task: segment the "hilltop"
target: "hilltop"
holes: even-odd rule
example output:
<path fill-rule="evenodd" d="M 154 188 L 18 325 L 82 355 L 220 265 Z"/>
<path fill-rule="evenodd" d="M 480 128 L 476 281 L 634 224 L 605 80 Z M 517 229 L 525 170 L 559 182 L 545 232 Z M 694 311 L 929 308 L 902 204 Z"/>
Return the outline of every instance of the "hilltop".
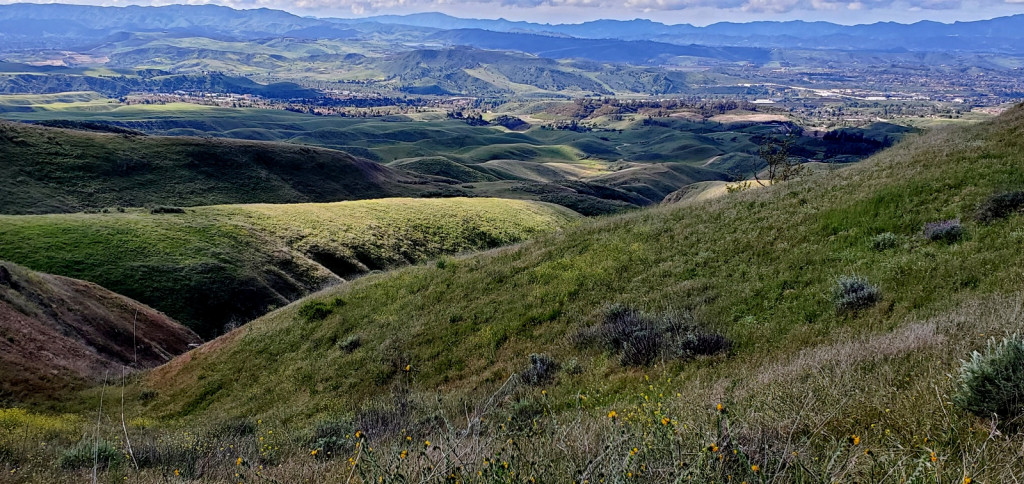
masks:
<path fill-rule="evenodd" d="M 0 166 L 0 214 L 35 214 L 163 205 L 188 206 L 239 203 L 279 203 L 322 202 L 415 195 L 440 186 L 425 177 L 394 169 L 335 150 L 281 143 L 188 137 L 144 136 L 128 132 L 112 133 L 64 129 L 0 122 L 0 148 L 4 153 L 4 161 Z"/>
<path fill-rule="evenodd" d="M 574 223 L 580 216 L 568 209 L 546 203 L 483 198 L 417 199 L 388 199 L 317 204 L 259 204 L 211 206 L 149 210 L 130 209 L 108 213 L 0 216 L 0 257 L 38 270 L 88 280 L 139 300 L 169 314 L 207 339 L 220 334 L 226 326 L 238 325 L 317 290 L 370 272 L 388 269 L 445 255 L 509 244 Z"/>
<path fill-rule="evenodd" d="M 939 130 L 911 140 L 855 166 L 757 190 L 743 191 L 709 201 L 685 202 L 598 220 L 501 250 L 365 278 L 329 290 L 265 316 L 150 373 L 139 388 L 159 392 L 159 397 L 137 411 L 195 423 L 233 417 L 262 418 L 294 426 L 347 420 L 369 432 L 373 444 L 384 446 L 398 429 L 379 419 L 398 419 L 420 439 L 441 439 L 430 419 L 450 407 L 456 426 L 476 424 L 461 419 L 467 398 L 474 412 L 498 412 L 498 422 L 532 421 L 537 433 L 514 448 L 502 444 L 507 428 L 481 424 L 495 438 L 480 445 L 509 459 L 531 459 L 561 434 L 562 417 L 575 420 L 567 452 L 586 463 L 596 455 L 579 446 L 608 438 L 609 450 L 632 456 L 646 439 L 660 439 L 658 428 L 676 429 L 671 444 L 699 476 L 750 475 L 763 468 L 791 477 L 819 475 L 871 479 L 875 465 L 909 477 L 919 460 L 941 480 L 988 476 L 996 481 L 1014 471 L 1020 434 L 996 438 L 975 432 L 977 418 L 946 406 L 959 361 L 991 336 L 1020 330 L 1018 290 L 1024 265 L 1019 236 L 1024 219 L 1018 213 L 983 224 L 972 217 L 992 195 L 1024 187 L 1023 107 L 1017 107 L 991 122 L 967 128 Z M 606 318 L 613 303 L 654 315 L 677 315 L 698 331 L 722 336 L 732 349 L 718 356 L 659 360 L 646 369 L 629 366 L 608 350 L 582 344 L 584 335 Z M 836 309 L 830 296 L 839 276 L 858 275 L 881 289 L 880 301 L 854 313 Z M 563 368 L 538 386 L 509 386 L 509 375 L 530 367 L 528 355 L 544 353 Z M 966 235 L 954 242 L 929 241 L 920 234 L 926 222 L 960 218 Z M 640 462 L 661 462 L 664 456 L 643 454 L 642 460 L 600 461 L 609 472 L 641 472 Z M 702 459 L 722 445 L 744 459 L 720 468 Z M 583 469 L 561 458 L 551 472 L 566 477 Z M 405 441 L 379 451 L 398 453 Z M 541 468 L 515 460 L 528 473 Z M 395 457 L 398 469 L 412 469 Z"/>
<path fill-rule="evenodd" d="M 30 271 L 20 266 L 0 260 L 0 402 L 30 402 L 43 405 L 89 385 L 95 385 L 108 376 L 113 380 L 119 377 L 124 366 L 132 372 L 162 364 L 201 341 L 197 335 L 160 312 L 89 282 Z"/>

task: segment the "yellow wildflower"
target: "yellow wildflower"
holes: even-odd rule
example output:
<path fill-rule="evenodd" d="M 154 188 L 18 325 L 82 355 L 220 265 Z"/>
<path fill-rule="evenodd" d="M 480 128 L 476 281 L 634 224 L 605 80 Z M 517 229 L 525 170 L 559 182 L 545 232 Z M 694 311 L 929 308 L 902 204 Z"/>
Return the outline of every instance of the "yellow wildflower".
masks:
<path fill-rule="evenodd" d="M 758 465 L 757 466 L 756 464 L 751 466 L 751 470 L 756 473 L 759 472 L 760 469 Z"/>
<path fill-rule="evenodd" d="M 311 457 L 312 456 L 316 456 L 319 450 L 315 449 L 310 452 Z"/>
<path fill-rule="evenodd" d="M 238 457 L 236 461 L 236 466 L 240 466 L 242 463 L 243 459 L 240 457 Z"/>
<path fill-rule="evenodd" d="M 670 423 L 670 419 L 667 417 L 663 417 L 661 420 L 662 426 L 667 425 Z"/>
<path fill-rule="evenodd" d="M 608 413 L 608 418 L 614 419 L 617 418 L 617 412 L 613 410 Z"/>

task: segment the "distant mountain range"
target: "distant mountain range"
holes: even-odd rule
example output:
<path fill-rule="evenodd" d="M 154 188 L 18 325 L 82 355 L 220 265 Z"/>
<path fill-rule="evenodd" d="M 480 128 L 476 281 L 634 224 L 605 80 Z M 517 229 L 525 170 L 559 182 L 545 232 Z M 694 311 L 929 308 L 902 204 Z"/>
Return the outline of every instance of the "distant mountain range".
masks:
<path fill-rule="evenodd" d="M 849 26 L 823 22 L 788 21 L 784 22 L 718 23 L 701 28 L 688 24 L 668 25 L 648 20 L 600 20 L 576 24 L 543 24 L 502 20 L 463 19 L 437 13 L 343 19 L 302 17 L 275 9 L 238 10 L 212 5 L 145 7 L 102 7 L 55 4 L 13 4 L 0 6 L 0 42 L 5 50 L 33 48 L 80 48 L 105 41 L 116 34 L 126 32 L 166 32 L 175 34 L 242 40 L 282 37 L 341 39 L 367 37 L 384 32 L 395 32 L 395 26 L 406 26 L 422 39 L 491 49 L 522 50 L 547 57 L 557 50 L 560 57 L 582 57 L 599 60 L 636 62 L 636 52 L 644 52 L 649 61 L 661 55 L 686 56 L 706 56 L 709 52 L 693 51 L 692 45 L 753 49 L 748 51 L 717 51 L 710 54 L 727 58 L 761 56 L 767 48 L 898 51 L 988 52 L 1010 54 L 1024 54 L 1024 15 L 949 24 L 927 21 L 910 24 L 888 22 Z M 594 43 L 595 39 L 610 39 L 625 43 Z M 629 56 L 615 53 L 630 51 Z M 599 48 L 602 56 L 593 54 Z"/>
<path fill-rule="evenodd" d="M 443 29 L 475 29 L 513 33 L 537 33 L 593 39 L 648 40 L 672 43 L 710 45 L 802 48 L 943 51 L 950 50 L 1004 52 L 1021 52 L 1018 41 L 1024 37 L 1024 14 L 981 21 L 946 23 L 923 21 L 912 24 L 885 22 L 848 26 L 825 22 L 785 21 L 771 21 L 740 23 L 725 22 L 699 27 L 688 24 L 669 25 L 645 19 L 623 20 L 604 19 L 576 24 L 542 24 L 518 21 L 457 18 L 439 13 L 421 13 L 401 16 L 378 16 L 355 20 L 330 19 L 336 22 L 371 22 Z"/>

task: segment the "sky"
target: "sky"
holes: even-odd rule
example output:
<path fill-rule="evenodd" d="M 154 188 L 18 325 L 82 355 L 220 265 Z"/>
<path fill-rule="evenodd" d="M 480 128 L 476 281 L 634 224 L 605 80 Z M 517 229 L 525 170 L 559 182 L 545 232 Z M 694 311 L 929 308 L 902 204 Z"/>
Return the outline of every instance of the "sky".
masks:
<path fill-rule="evenodd" d="M 622 20 L 644 18 L 669 24 L 684 23 L 703 25 L 723 21 L 744 22 L 762 20 L 821 20 L 844 24 L 869 23 L 884 21 L 908 23 L 924 20 L 947 22 L 979 20 L 1024 13 L 1024 0 L 71 0 L 56 3 L 78 3 L 96 5 L 162 5 L 174 3 L 204 4 L 211 3 L 238 8 L 270 8 L 284 10 L 300 15 L 323 17 L 358 17 L 385 14 L 406 14 L 424 12 L 440 12 L 464 18 L 500 18 L 548 23 L 574 23 L 605 18 Z M 0 3 L 13 3 L 19 0 L 0 0 Z"/>

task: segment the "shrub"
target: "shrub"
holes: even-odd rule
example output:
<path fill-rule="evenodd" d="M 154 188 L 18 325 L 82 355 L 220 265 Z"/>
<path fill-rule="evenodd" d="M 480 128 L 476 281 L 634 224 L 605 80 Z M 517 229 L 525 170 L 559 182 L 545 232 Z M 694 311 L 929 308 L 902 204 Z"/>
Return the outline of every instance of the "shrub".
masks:
<path fill-rule="evenodd" d="M 998 219 L 1004 218 L 1015 212 L 1018 212 L 1024 209 L 1024 191 L 1014 191 L 995 195 L 987 199 L 979 208 L 976 214 L 976 219 L 982 222 L 988 223 Z"/>
<path fill-rule="evenodd" d="M 654 326 L 645 326 L 643 327 L 637 327 L 635 332 L 630 333 L 621 343 L 621 363 L 626 366 L 644 366 L 652 364 L 661 353 L 662 347 L 661 334 Z"/>
<path fill-rule="evenodd" d="M 530 362 L 526 369 L 521 372 L 521 378 L 527 384 L 533 386 L 540 386 L 551 382 L 559 368 L 559 364 L 552 358 L 545 354 L 529 354 Z"/>
<path fill-rule="evenodd" d="M 835 306 L 838 311 L 854 311 L 864 309 L 872 306 L 878 302 L 881 298 L 881 292 L 878 287 L 869 283 L 865 278 L 858 276 L 843 276 L 838 279 L 837 284 L 834 290 L 833 299 Z"/>
<path fill-rule="evenodd" d="M 506 420 L 511 427 L 518 430 L 526 429 L 532 427 L 531 423 L 536 419 L 544 415 L 546 410 L 545 405 L 542 399 L 535 396 L 527 396 L 522 398 L 515 400 L 508 406 Z"/>
<path fill-rule="evenodd" d="M 583 373 L 584 369 L 581 363 L 575 358 L 568 361 L 564 366 L 564 370 L 566 374 L 573 375 L 577 375 Z"/>
<path fill-rule="evenodd" d="M 731 346 L 731 342 L 722 335 L 706 332 L 692 321 L 692 316 L 680 319 L 675 317 L 654 317 L 624 306 L 613 306 L 607 311 L 603 324 L 583 330 L 576 336 L 578 344 L 584 345 L 598 343 L 620 356 L 620 362 L 626 366 L 643 366 L 651 364 L 660 358 L 679 358 L 684 359 L 727 352 Z"/>
<path fill-rule="evenodd" d="M 1014 425 L 1024 414 L 1024 339 L 1016 335 L 998 342 L 991 340 L 983 352 L 974 352 L 969 359 L 963 362 L 961 367 L 958 388 L 953 397 L 954 403 L 961 408 L 981 417 L 996 417 L 1008 424 Z"/>
<path fill-rule="evenodd" d="M 307 322 L 321 321 L 327 318 L 337 309 L 345 305 L 345 301 L 340 298 L 335 298 L 328 301 L 318 300 L 309 301 L 301 306 L 298 312 L 300 317 Z"/>
<path fill-rule="evenodd" d="M 333 417 L 321 421 L 315 426 L 310 443 L 312 449 L 318 450 L 318 455 L 324 458 L 352 452 L 357 441 L 354 436 L 355 430 L 352 420 L 344 417 Z"/>
<path fill-rule="evenodd" d="M 405 392 L 393 394 L 391 400 L 381 399 L 362 409 L 357 413 L 354 420 L 355 428 L 371 439 L 398 435 L 404 429 L 409 429 L 411 425 L 411 404 Z"/>
<path fill-rule="evenodd" d="M 179 207 L 165 206 L 157 206 L 150 209 L 150 214 L 181 214 L 186 213 L 184 209 Z"/>
<path fill-rule="evenodd" d="M 346 353 L 351 353 L 363 345 L 362 335 L 356 334 L 355 335 L 351 335 L 341 342 L 338 345 L 341 350 Z"/>
<path fill-rule="evenodd" d="M 877 251 L 883 251 L 894 248 L 899 246 L 901 241 L 900 237 L 890 232 L 886 232 L 874 236 L 871 240 L 872 248 Z"/>
<path fill-rule="evenodd" d="M 728 352 L 731 348 L 732 342 L 720 334 L 699 332 L 689 328 L 685 331 L 681 332 L 674 347 L 675 357 L 680 358 L 687 359 L 703 355 L 711 355 Z"/>
<path fill-rule="evenodd" d="M 61 453 L 58 461 L 61 468 L 69 470 L 88 468 L 93 467 L 95 463 L 101 469 L 105 469 L 116 463 L 122 457 L 121 453 L 108 442 L 104 440 L 97 442 L 91 439 L 83 439 L 77 443 L 74 447 L 67 449 Z"/>
<path fill-rule="evenodd" d="M 958 218 L 949 220 L 927 223 L 923 229 L 923 234 L 926 239 L 933 241 L 942 241 L 948 243 L 953 243 L 959 240 L 963 236 L 964 230 Z"/>
<path fill-rule="evenodd" d="M 140 392 L 138 398 L 140 402 L 149 402 L 155 399 L 159 394 L 156 390 L 147 389 Z"/>

